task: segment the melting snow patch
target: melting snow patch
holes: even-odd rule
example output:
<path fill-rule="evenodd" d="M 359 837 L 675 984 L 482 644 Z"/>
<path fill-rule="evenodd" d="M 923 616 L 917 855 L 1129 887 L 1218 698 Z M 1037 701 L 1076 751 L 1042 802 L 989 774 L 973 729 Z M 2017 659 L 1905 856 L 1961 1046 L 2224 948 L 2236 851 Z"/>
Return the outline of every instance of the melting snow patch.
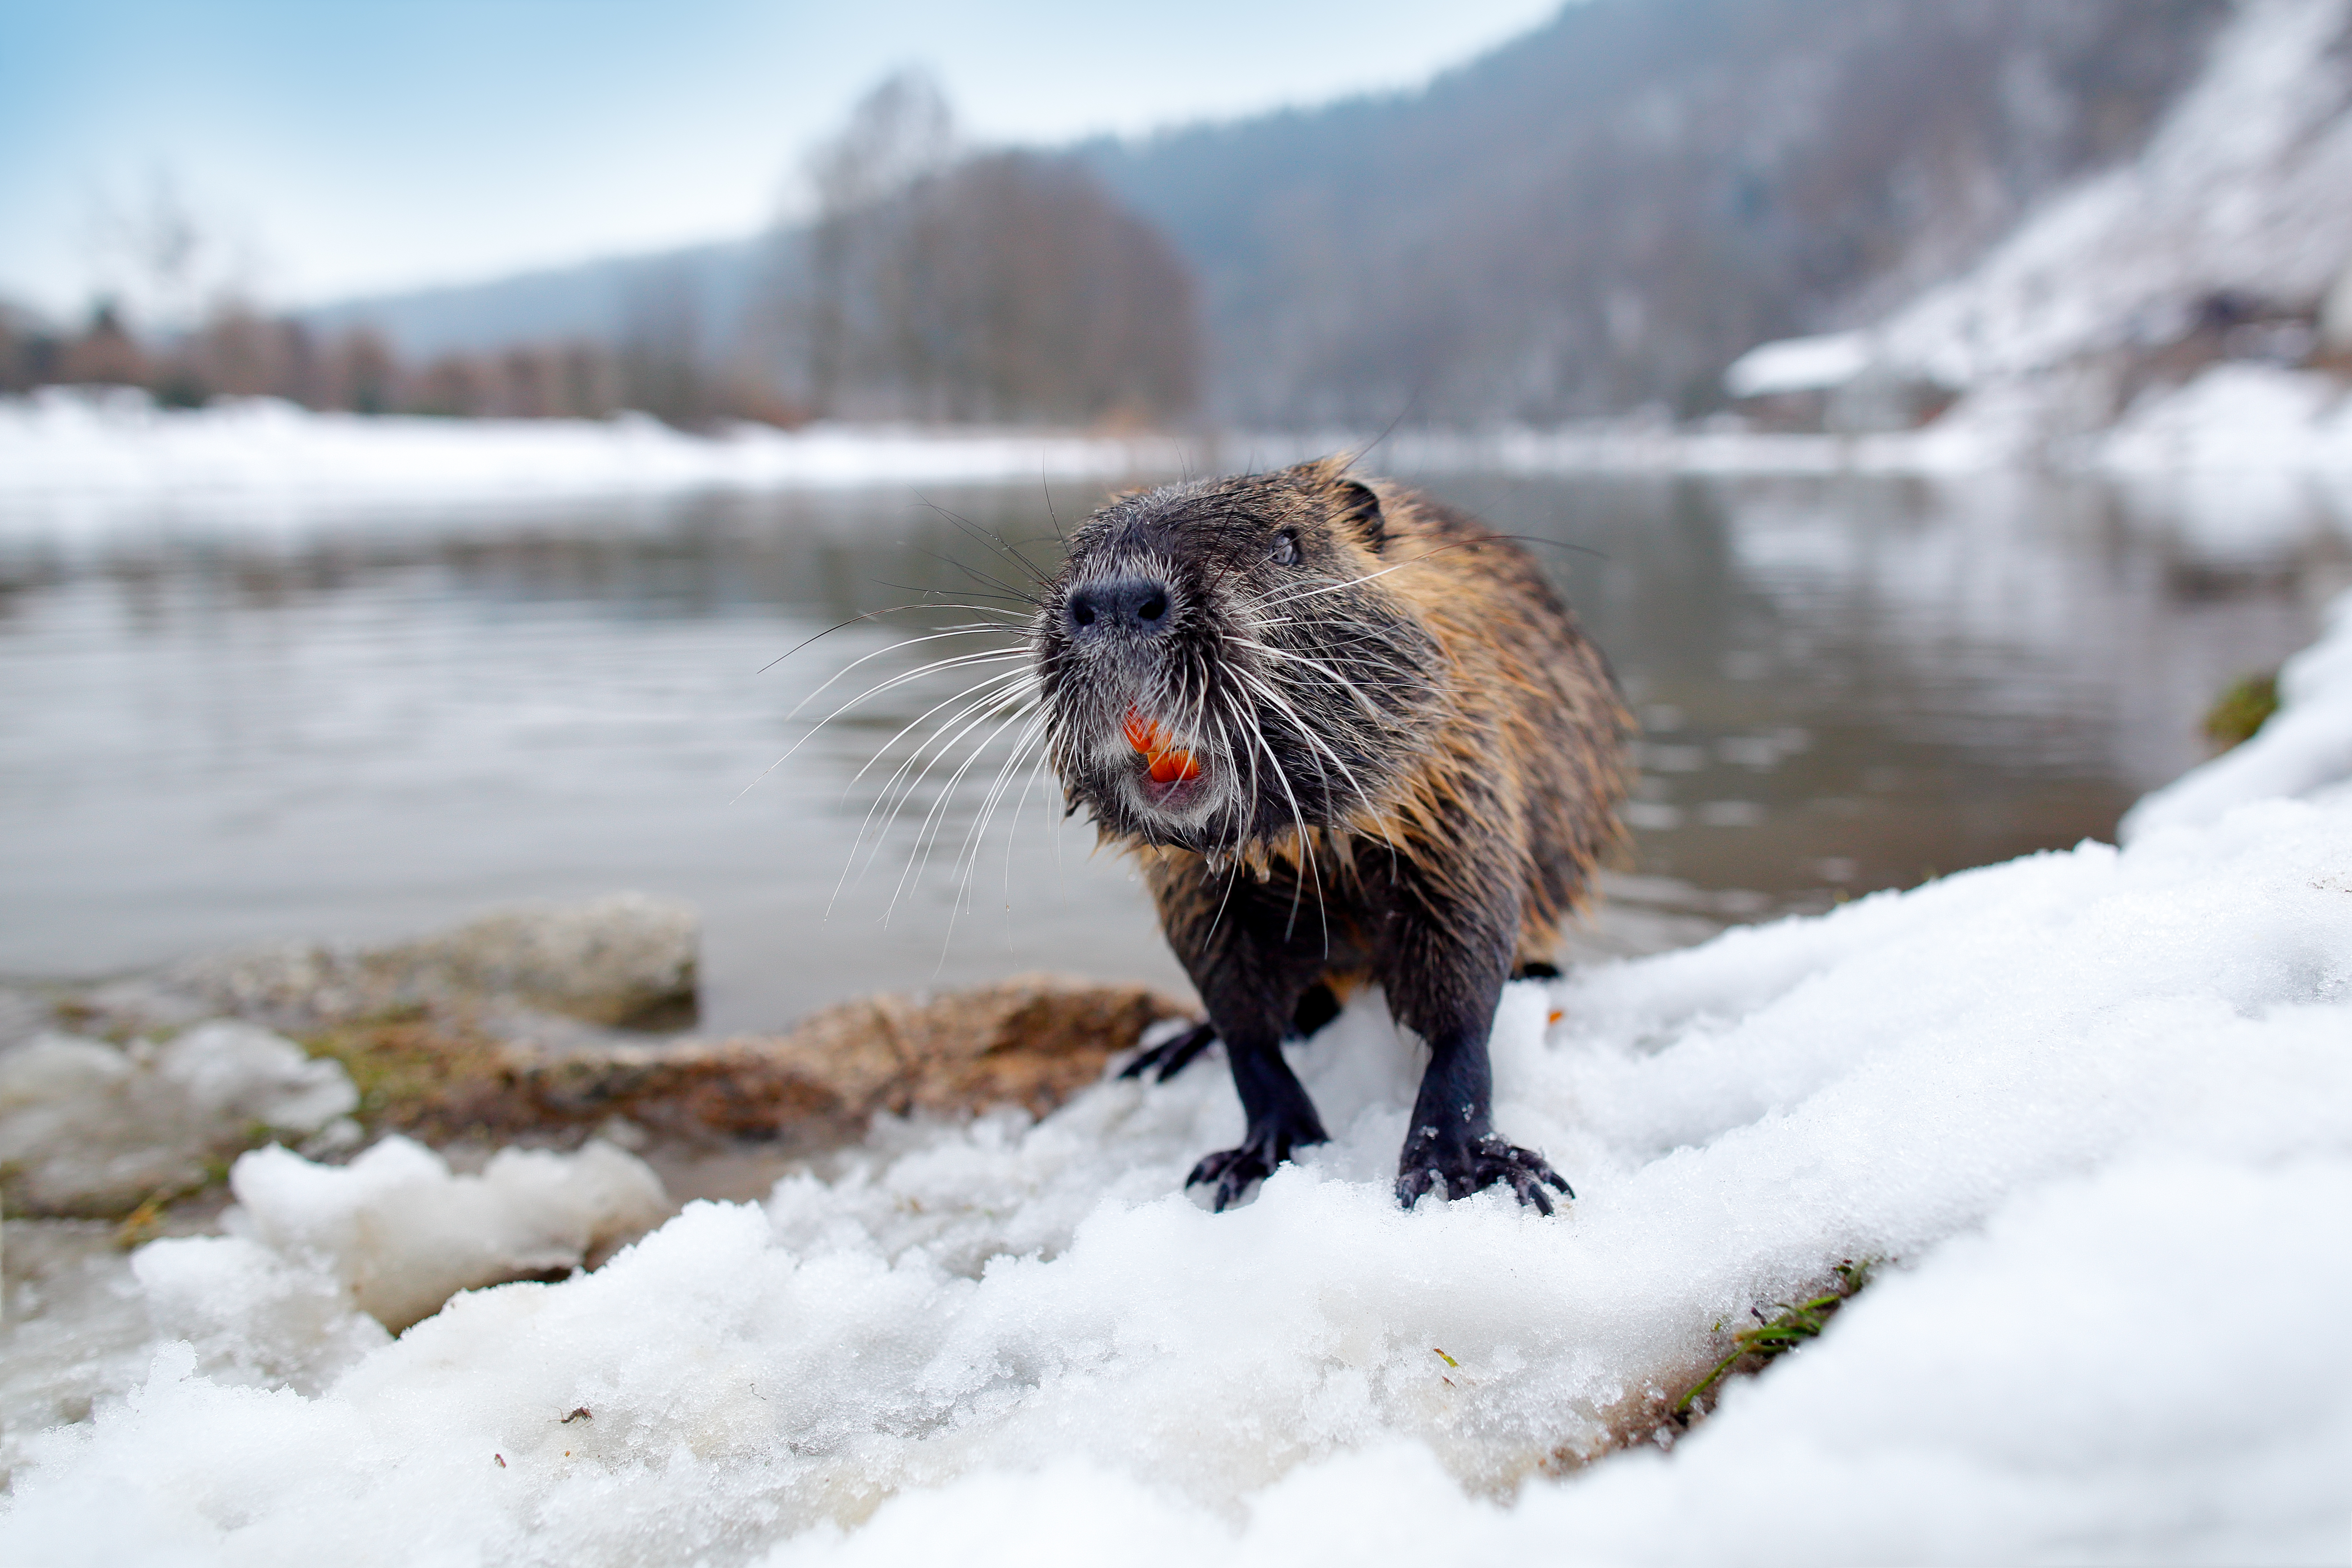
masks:
<path fill-rule="evenodd" d="M 1768 342 L 1748 352 L 1727 369 L 1722 379 L 1726 391 L 1735 397 L 1749 397 L 1792 392 L 1832 389 L 1849 382 L 1871 365 L 1874 353 L 1867 333 L 1856 331 Z"/>
<path fill-rule="evenodd" d="M 310 1058 L 293 1043 L 253 1025 L 225 1020 L 198 1025 L 160 1046 L 143 1042 L 124 1048 L 100 1041 L 50 1033 L 0 1056 L 0 1165 L 13 1172 L 8 1190 L 20 1213 L 119 1213 L 148 1197 L 200 1184 L 206 1162 L 248 1145 L 257 1129 L 308 1135 L 325 1130 L 357 1106 L 357 1093 L 340 1064 Z"/>
<path fill-rule="evenodd" d="M 2264 802 L 2134 845 L 2038 856 L 1508 994 L 1496 1031 L 1498 1121 L 1572 1176 L 1583 1198 L 1549 1222 L 1494 1194 L 1399 1213 L 1387 1194 L 1414 1064 L 1370 997 L 1297 1055 L 1336 1137 L 1236 1213 L 1212 1216 L 1178 1191 L 1189 1162 L 1241 1128 L 1222 1074 L 1097 1086 L 1050 1118 L 885 1125 L 845 1174 L 785 1182 L 767 1205 L 697 1204 L 593 1273 L 468 1292 L 385 1345 L 299 1275 L 420 1303 L 448 1255 L 513 1246 L 509 1209 L 448 1205 L 452 1178 L 396 1144 L 339 1173 L 278 1153 L 240 1166 L 243 1237 L 155 1245 L 139 1261 L 168 1342 L 130 1399 L 26 1445 L 0 1549 L 22 1561 L 717 1562 L 1454 1560 L 1510 1551 L 1565 1563 L 2325 1557 L 2352 1524 L 2352 1373 L 2329 1348 L 2352 1257 L 2352 801 Z M 1744 1317 L 1865 1256 L 1895 1262 L 1816 1342 L 1747 1386 L 1672 1451 L 1581 1462 L 1649 1434 Z"/>
<path fill-rule="evenodd" d="M 638 414 L 604 420 L 445 419 L 312 412 L 269 398 L 224 400 L 200 410 L 161 410 L 138 391 L 46 388 L 26 398 L 0 398 L 0 501 L 7 502 L 6 529 L 37 535 L 102 535 L 124 527 L 152 527 L 157 518 L 262 532 L 295 515 L 331 514 L 345 509 L 413 508 L 679 493 L 709 489 L 787 489 L 916 481 L 1037 479 L 1038 476 L 1112 476 L 1183 468 L 1186 449 L 1173 438 L 1123 438 L 1029 431 L 817 426 L 793 432 L 746 425 L 712 437 L 681 433 Z"/>
<path fill-rule="evenodd" d="M 318 1165 L 278 1147 L 241 1157 L 230 1174 L 239 1208 L 230 1215 L 232 1238 L 160 1243 L 150 1248 L 226 1249 L 242 1260 L 258 1250 L 305 1261 L 335 1283 L 340 1298 L 389 1327 L 400 1329 L 432 1312 L 457 1291 L 535 1274 L 569 1271 L 604 1247 L 642 1234 L 671 1209 L 659 1180 L 640 1160 L 606 1142 L 592 1142 L 576 1154 L 509 1149 L 495 1155 L 479 1176 L 454 1175 L 440 1154 L 396 1135 L 383 1140 L 342 1169 Z"/>

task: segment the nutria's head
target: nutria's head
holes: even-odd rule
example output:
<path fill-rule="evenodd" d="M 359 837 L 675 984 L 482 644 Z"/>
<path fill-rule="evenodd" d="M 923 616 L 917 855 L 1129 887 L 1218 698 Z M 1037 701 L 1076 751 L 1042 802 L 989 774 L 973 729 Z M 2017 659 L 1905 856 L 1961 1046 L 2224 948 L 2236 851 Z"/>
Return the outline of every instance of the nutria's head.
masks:
<path fill-rule="evenodd" d="M 1388 522 L 1375 491 L 1330 460 L 1269 474 L 1188 482 L 1117 498 L 1074 533 L 1066 563 L 1045 595 L 1034 638 L 1055 765 L 1070 798 L 1117 838 L 1220 854 L 1371 813 L 1414 763 L 1442 700 L 1438 647 L 1391 580 Z"/>

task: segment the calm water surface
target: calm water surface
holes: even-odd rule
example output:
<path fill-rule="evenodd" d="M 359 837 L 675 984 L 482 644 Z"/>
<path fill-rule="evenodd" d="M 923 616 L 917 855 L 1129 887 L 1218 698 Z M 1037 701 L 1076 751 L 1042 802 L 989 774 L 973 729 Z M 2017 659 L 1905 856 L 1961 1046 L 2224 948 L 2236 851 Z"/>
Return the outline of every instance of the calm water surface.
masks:
<path fill-rule="evenodd" d="M 387 938 L 451 921 L 490 903 L 637 889 L 690 898 L 706 914 L 706 1027 L 770 1028 L 820 1003 L 869 990 L 969 983 L 1027 967 L 1180 982 L 1133 879 L 1024 773 L 1012 775 L 972 851 L 996 768 L 961 740 L 891 826 L 859 835 L 912 741 L 893 734 L 965 683 L 912 680 L 817 731 L 791 710 L 830 677 L 848 695 L 982 638 L 890 647 L 973 615 L 933 608 L 860 621 L 791 652 L 825 626 L 929 595 L 987 605 L 1007 567 L 957 517 L 1051 557 L 1047 498 L 1034 485 L 704 499 L 555 512 L 285 521 L 267 535 L 166 526 L 110 532 L 106 543 L 0 542 L 0 973 L 90 975 L 273 936 Z M 2324 509 L 2271 508 L 2238 527 L 2227 492 L 2198 502 L 2046 481 L 1543 479 L 1450 475 L 1428 485 L 1541 549 L 1643 720 L 1635 850 L 1585 952 L 1637 947 L 2110 832 L 2124 806 L 2202 756 L 2196 721 L 2221 687 L 2307 642 L 2325 595 L 2352 577 L 2343 529 Z M 1057 487 L 1051 501 L 1065 521 L 1099 496 Z"/>

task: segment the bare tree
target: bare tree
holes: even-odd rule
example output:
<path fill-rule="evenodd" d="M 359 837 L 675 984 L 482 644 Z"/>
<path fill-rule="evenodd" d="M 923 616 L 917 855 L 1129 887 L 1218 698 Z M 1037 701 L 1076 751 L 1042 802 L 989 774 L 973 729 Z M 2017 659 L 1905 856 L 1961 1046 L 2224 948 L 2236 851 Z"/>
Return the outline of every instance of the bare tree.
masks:
<path fill-rule="evenodd" d="M 952 114 L 935 82 L 919 70 L 902 70 L 878 84 L 856 106 L 844 131 L 813 150 L 804 170 L 816 199 L 816 215 L 806 241 L 806 277 L 798 315 L 805 347 L 807 394 L 818 411 L 835 412 L 857 371 L 852 363 L 855 344 L 887 329 L 873 313 L 887 312 L 905 289 L 903 241 L 894 246 L 881 210 L 911 185 L 945 167 L 954 155 L 956 138 Z"/>
<path fill-rule="evenodd" d="M 698 279 L 682 266 L 658 267 L 632 281 L 624 304 L 625 321 L 618 362 L 621 400 L 627 405 L 683 427 L 704 423 L 718 412 L 712 400 L 702 341 L 702 301 Z"/>
<path fill-rule="evenodd" d="M 381 332 L 363 326 L 346 332 L 331 347 L 326 357 L 327 405 L 371 416 L 389 412 L 396 405 L 398 370 L 395 355 Z"/>
<path fill-rule="evenodd" d="M 926 79 L 902 73 L 862 100 L 847 127 L 808 160 L 819 209 L 800 249 L 801 267 L 780 316 L 794 325 L 802 384 L 817 412 L 839 416 L 1068 422 L 1166 420 L 1192 408 L 1200 383 L 1198 310 L 1184 263 L 1158 230 L 1123 207 L 1082 165 L 1064 158 L 1009 151 L 956 158 L 951 115 Z"/>
<path fill-rule="evenodd" d="M 93 309 L 85 331 L 67 344 L 58 363 L 58 379 L 68 384 L 146 385 L 153 373 L 153 363 L 129 331 L 113 300 L 102 298 Z"/>
<path fill-rule="evenodd" d="M 1180 258 L 1156 229 L 1119 206 L 1087 172 L 1066 159 L 1005 152 L 974 159 L 920 188 L 908 205 L 916 286 L 900 303 L 903 336 L 917 344 L 892 368 L 925 416 L 954 419 L 1152 422 L 1180 416 L 1192 406 L 1198 391 L 1198 327 L 1191 281 Z"/>

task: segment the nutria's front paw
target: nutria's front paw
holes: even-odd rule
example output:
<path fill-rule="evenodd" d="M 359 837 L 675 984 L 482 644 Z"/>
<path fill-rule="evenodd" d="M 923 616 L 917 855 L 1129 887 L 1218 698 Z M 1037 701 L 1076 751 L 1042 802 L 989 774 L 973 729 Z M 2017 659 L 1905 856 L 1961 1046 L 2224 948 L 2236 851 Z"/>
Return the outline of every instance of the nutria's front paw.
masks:
<path fill-rule="evenodd" d="M 1199 1162 L 1186 1180 L 1186 1187 L 1213 1183 L 1213 1210 L 1221 1212 L 1242 1198 L 1253 1185 L 1269 1176 L 1275 1168 L 1290 1158 L 1292 1149 L 1327 1141 L 1318 1126 L 1309 1131 L 1270 1128 L 1251 1130 L 1241 1147 L 1210 1153 Z"/>
<path fill-rule="evenodd" d="M 1396 1190 L 1400 1203 L 1408 1209 L 1434 1185 L 1441 1185 L 1447 1199 L 1462 1197 L 1490 1185 L 1507 1184 L 1522 1205 L 1530 1205 L 1548 1216 L 1554 1211 L 1551 1199 L 1542 1189 L 1547 1182 L 1572 1200 L 1574 1192 L 1538 1152 L 1510 1144 L 1493 1133 L 1473 1140 L 1446 1136 L 1434 1127 L 1423 1127 L 1409 1139 L 1402 1158 Z"/>
<path fill-rule="evenodd" d="M 1213 1025 L 1203 1021 L 1139 1054 L 1118 1075 L 1122 1079 L 1136 1079 L 1157 1068 L 1157 1081 L 1165 1082 L 1177 1074 L 1219 1038 Z"/>

